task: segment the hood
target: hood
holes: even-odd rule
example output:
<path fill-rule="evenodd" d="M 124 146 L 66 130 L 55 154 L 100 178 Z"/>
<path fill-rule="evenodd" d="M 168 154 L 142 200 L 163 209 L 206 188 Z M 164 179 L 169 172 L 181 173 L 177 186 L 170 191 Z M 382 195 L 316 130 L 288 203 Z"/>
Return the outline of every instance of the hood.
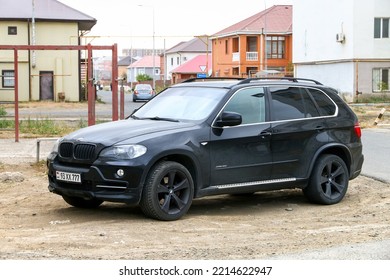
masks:
<path fill-rule="evenodd" d="M 64 140 L 74 140 L 91 143 L 102 144 L 105 146 L 110 146 L 119 142 L 125 141 L 132 138 L 163 131 L 182 129 L 193 126 L 195 125 L 191 123 L 176 122 L 149 120 L 137 120 L 130 119 L 126 120 L 123 120 L 99 124 L 78 130 L 64 137 Z"/>

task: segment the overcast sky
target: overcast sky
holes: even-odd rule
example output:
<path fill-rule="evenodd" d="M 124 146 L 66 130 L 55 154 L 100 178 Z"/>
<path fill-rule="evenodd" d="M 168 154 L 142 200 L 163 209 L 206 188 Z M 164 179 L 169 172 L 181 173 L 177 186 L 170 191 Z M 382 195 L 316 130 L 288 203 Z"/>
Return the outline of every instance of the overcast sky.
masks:
<path fill-rule="evenodd" d="M 173 0 L 95 0 L 91 1 L 75 0 L 59 0 L 59 1 L 96 19 L 97 23 L 87 36 L 98 36 L 91 43 L 95 45 L 104 45 L 117 43 L 119 50 L 123 48 L 152 48 L 153 42 L 153 17 L 154 20 L 155 48 L 170 48 L 180 41 L 187 41 L 198 35 L 211 35 L 225 28 L 274 5 L 283 4 L 291 5 L 294 0 L 240 0 L 236 1 L 216 0 L 197 0 L 193 1 Z"/>

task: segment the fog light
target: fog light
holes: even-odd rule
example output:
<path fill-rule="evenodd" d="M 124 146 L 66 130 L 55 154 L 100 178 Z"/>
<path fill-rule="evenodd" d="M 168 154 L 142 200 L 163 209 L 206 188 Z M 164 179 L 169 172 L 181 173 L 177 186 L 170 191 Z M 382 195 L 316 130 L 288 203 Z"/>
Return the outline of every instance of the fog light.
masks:
<path fill-rule="evenodd" d="M 123 177 L 124 175 L 124 170 L 122 169 L 118 169 L 117 172 L 116 172 L 119 177 Z"/>

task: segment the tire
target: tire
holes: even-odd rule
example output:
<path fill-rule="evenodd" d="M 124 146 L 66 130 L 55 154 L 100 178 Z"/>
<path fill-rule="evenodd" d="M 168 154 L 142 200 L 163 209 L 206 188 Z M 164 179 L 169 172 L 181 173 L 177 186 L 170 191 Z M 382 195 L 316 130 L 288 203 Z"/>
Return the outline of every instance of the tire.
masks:
<path fill-rule="evenodd" d="M 307 187 L 303 189 L 303 193 L 309 201 L 316 203 L 327 205 L 335 204 L 341 201 L 344 197 L 347 191 L 349 182 L 349 173 L 345 163 L 341 158 L 335 155 L 326 154 L 319 157 L 314 167 Z"/>
<path fill-rule="evenodd" d="M 70 205 L 75 207 L 88 209 L 92 208 L 96 208 L 100 206 L 103 202 L 102 200 L 94 199 L 89 199 L 89 200 L 79 197 L 77 197 L 62 195 L 63 199 Z"/>
<path fill-rule="evenodd" d="M 177 220 L 186 214 L 191 205 L 194 192 L 194 185 L 192 177 L 188 170 L 181 164 L 174 162 L 167 161 L 165 162 L 160 162 L 150 171 L 141 197 L 140 206 L 144 214 L 149 217 L 159 220 L 168 221 Z"/>

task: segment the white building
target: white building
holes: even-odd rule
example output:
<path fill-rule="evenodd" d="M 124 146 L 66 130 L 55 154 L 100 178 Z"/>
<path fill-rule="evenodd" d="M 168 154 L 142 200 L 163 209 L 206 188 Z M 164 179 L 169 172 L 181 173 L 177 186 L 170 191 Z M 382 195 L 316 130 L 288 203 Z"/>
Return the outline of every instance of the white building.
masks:
<path fill-rule="evenodd" d="M 390 33 L 389 29 L 390 7 L 390 0 L 329 0 L 325 1 L 313 0 L 294 1 L 293 10 L 293 58 L 295 77 L 312 78 L 337 89 L 350 101 L 355 100 L 357 93 L 370 94 L 380 92 L 389 92 L 390 68 Z"/>
<path fill-rule="evenodd" d="M 170 49 L 166 51 L 165 56 L 165 76 L 167 80 L 172 80 L 172 75 L 171 71 L 190 60 L 196 57 L 201 54 L 211 54 L 211 40 L 206 36 L 200 36 L 186 42 L 182 42 L 176 45 Z"/>

